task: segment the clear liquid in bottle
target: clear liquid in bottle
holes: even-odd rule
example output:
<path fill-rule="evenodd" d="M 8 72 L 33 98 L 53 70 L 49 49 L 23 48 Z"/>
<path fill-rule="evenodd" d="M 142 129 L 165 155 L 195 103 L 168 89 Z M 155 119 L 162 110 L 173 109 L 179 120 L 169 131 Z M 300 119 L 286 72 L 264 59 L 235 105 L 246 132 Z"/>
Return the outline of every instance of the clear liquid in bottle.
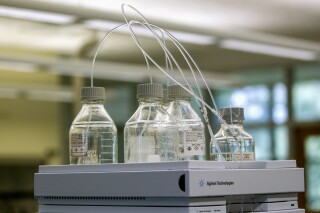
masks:
<path fill-rule="evenodd" d="M 104 88 L 94 87 L 89 87 L 87 88 L 83 88 L 81 97 L 83 105 L 80 111 L 73 122 L 70 129 L 69 136 L 70 164 L 88 164 L 111 163 L 118 163 L 118 157 L 117 130 L 111 118 L 105 109 L 103 104 L 105 97 L 105 93 Z"/>
<path fill-rule="evenodd" d="M 130 119 L 126 123 L 124 131 L 125 163 L 149 162 L 172 161 L 177 160 L 177 128 L 174 122 L 172 122 L 167 112 L 162 107 L 162 98 L 163 96 L 161 84 L 140 84 L 137 88 L 137 95 L 139 103 L 139 107 Z"/>
<path fill-rule="evenodd" d="M 242 125 L 244 118 L 243 108 L 227 108 L 219 109 L 219 113 L 223 119 L 227 124 L 221 124 L 221 128 L 215 136 L 216 143 L 218 144 L 221 151 L 221 155 L 219 155 L 218 150 L 216 144 L 212 142 L 211 145 L 210 160 L 217 161 L 251 161 L 255 160 L 255 143 L 253 137 L 248 133 L 244 129 Z"/>

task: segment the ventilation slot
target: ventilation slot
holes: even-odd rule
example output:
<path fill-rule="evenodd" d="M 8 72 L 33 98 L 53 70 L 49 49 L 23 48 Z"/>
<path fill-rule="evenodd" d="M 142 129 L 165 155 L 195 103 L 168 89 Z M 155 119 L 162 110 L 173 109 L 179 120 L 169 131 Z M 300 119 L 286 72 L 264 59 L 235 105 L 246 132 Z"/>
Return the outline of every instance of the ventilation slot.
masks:
<path fill-rule="evenodd" d="M 144 197 L 98 197 L 86 196 L 82 197 L 76 196 L 45 196 L 44 199 L 49 200 L 114 200 L 112 201 L 121 200 L 133 200 L 135 201 L 143 200 L 147 199 Z"/>

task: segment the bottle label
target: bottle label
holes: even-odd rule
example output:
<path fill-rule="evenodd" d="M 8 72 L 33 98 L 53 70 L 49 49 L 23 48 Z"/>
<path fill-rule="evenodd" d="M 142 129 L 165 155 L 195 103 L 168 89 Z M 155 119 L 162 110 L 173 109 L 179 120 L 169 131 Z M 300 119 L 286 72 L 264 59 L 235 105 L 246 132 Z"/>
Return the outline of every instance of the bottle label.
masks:
<path fill-rule="evenodd" d="M 184 156 L 205 155 L 205 145 L 202 131 L 186 131 L 184 135 Z"/>
<path fill-rule="evenodd" d="M 75 133 L 71 135 L 71 137 L 70 152 L 71 156 L 75 157 L 79 157 L 86 156 L 87 150 L 87 138 L 85 133 L 81 134 L 82 133 Z"/>
<path fill-rule="evenodd" d="M 232 153 L 232 160 L 235 161 L 253 161 L 255 160 L 254 155 L 254 153 L 252 152 L 244 152 L 242 153 Z"/>

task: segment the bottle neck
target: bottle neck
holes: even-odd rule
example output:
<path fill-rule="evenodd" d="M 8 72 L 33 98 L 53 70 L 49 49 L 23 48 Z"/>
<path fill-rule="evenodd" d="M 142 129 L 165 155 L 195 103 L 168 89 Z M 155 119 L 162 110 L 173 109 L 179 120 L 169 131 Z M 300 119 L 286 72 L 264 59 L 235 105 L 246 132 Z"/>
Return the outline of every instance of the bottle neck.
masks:
<path fill-rule="evenodd" d="M 81 101 L 83 105 L 93 105 L 104 104 L 104 100 L 100 99 L 96 99 L 98 100 L 83 100 Z"/>
<path fill-rule="evenodd" d="M 161 105 L 162 101 L 162 98 L 158 97 L 150 97 L 146 98 L 144 97 L 142 98 L 138 98 L 138 101 L 140 105 L 148 104 Z"/>
<path fill-rule="evenodd" d="M 228 124 L 221 124 L 221 128 L 219 132 L 217 134 L 221 136 L 228 137 L 232 137 L 236 139 L 236 140 L 240 140 L 245 138 L 248 139 L 253 140 L 253 137 L 247 132 L 246 131 L 243 127 L 243 122 L 236 122 L 238 123 Z"/>
<path fill-rule="evenodd" d="M 172 98 L 171 97 L 170 102 L 174 102 L 184 104 L 190 104 L 191 100 L 191 98 L 187 97 L 181 97 L 177 98 Z"/>
<path fill-rule="evenodd" d="M 238 122 L 232 123 L 228 122 L 227 124 L 223 124 L 222 122 L 221 127 L 224 131 L 225 130 L 229 128 L 238 129 L 243 129 L 243 122 Z"/>

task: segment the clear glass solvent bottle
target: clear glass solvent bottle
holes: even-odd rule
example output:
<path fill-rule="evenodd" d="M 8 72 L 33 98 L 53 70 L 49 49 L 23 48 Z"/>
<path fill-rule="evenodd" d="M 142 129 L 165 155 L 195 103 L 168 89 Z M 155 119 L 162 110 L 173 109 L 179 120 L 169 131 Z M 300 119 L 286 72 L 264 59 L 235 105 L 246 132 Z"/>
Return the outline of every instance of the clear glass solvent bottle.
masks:
<path fill-rule="evenodd" d="M 210 160 L 218 161 L 222 161 L 223 159 L 227 161 L 251 161 L 255 160 L 255 143 L 253 137 L 248 133 L 247 133 L 243 127 L 244 116 L 244 112 L 243 108 L 237 107 L 232 107 L 230 108 L 225 108 L 219 109 L 219 114 L 222 118 L 228 125 L 221 123 L 221 128 L 215 136 L 216 141 L 218 144 L 222 154 L 223 158 L 219 154 L 215 143 L 211 143 L 211 147 Z"/>
<path fill-rule="evenodd" d="M 112 163 L 118 163 L 118 151 L 117 130 L 113 121 L 105 109 L 103 104 L 105 99 L 105 88 L 101 87 L 84 87 L 81 91 L 82 108 L 72 123 L 69 133 L 70 164 L 89 164 Z"/>
<path fill-rule="evenodd" d="M 137 95 L 139 106 L 135 113 L 132 116 L 126 123 L 124 131 L 124 147 L 125 151 L 124 158 L 126 163 L 148 162 L 171 161 L 177 161 L 177 149 L 178 145 L 177 138 L 177 128 L 174 122 L 170 118 L 167 112 L 162 108 L 163 88 L 163 84 L 148 84 L 139 84 L 137 87 Z"/>
<path fill-rule="evenodd" d="M 180 86 L 178 85 L 172 85 L 168 87 L 168 99 L 170 100 L 170 104 L 167 111 L 171 119 L 175 120 L 177 124 L 179 133 L 179 151 L 178 160 L 205 160 L 205 137 L 204 126 L 201 120 L 197 114 L 193 109 L 190 104 L 192 95 Z"/>

